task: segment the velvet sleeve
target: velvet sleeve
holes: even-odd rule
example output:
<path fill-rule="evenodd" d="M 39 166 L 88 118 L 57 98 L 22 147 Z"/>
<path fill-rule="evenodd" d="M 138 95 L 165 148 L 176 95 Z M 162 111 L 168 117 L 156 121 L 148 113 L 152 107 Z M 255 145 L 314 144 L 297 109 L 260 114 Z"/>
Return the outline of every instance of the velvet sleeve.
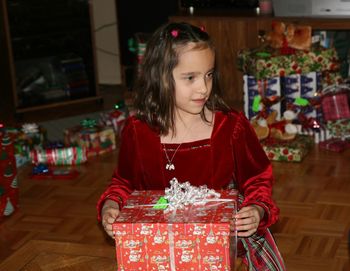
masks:
<path fill-rule="evenodd" d="M 233 149 L 235 160 L 235 176 L 238 186 L 239 191 L 243 194 L 244 198 L 241 208 L 250 205 L 259 205 L 264 209 L 265 214 L 258 227 L 258 232 L 263 232 L 268 227 L 276 222 L 279 214 L 279 210 L 274 202 L 272 198 L 273 177 L 271 164 L 266 155 L 251 125 L 244 115 L 240 113 L 233 132 Z"/>
<path fill-rule="evenodd" d="M 137 143 L 135 130 L 132 119 L 129 119 L 126 124 L 122 132 L 118 158 L 118 164 L 113 173 L 111 182 L 98 201 L 97 205 L 98 219 L 101 220 L 101 210 L 105 201 L 109 199 L 113 200 L 117 202 L 121 208 L 123 207 L 127 198 L 134 189 L 135 180 L 137 180 L 139 172 L 136 161 L 138 161 L 137 154 Z"/>

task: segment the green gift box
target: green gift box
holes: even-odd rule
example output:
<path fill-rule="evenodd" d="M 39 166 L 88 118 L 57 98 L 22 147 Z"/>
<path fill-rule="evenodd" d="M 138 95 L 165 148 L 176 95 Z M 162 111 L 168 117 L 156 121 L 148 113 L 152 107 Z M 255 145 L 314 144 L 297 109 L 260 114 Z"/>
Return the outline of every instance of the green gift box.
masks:
<path fill-rule="evenodd" d="M 280 49 L 275 49 L 268 46 L 251 49 L 243 49 L 238 54 L 238 67 L 243 73 L 254 76 L 259 79 L 269 78 L 279 76 L 285 76 L 295 74 L 305 74 L 311 72 L 322 72 L 324 71 L 335 72 L 339 70 L 339 61 L 337 53 L 334 48 L 326 48 L 319 46 L 312 47 L 309 51 L 303 50 L 295 50 L 291 53 L 287 54 L 282 54 Z"/>
<path fill-rule="evenodd" d="M 299 162 L 301 162 L 306 155 L 314 144 L 314 140 L 313 137 L 306 135 L 297 135 L 293 140 L 287 141 L 279 141 L 272 139 L 268 139 L 260 142 L 268 158 L 273 161 Z"/>
<path fill-rule="evenodd" d="M 326 124 L 331 136 L 339 138 L 343 138 L 342 137 L 346 138 L 350 136 L 350 119 L 340 119 L 338 120 L 328 121 Z"/>

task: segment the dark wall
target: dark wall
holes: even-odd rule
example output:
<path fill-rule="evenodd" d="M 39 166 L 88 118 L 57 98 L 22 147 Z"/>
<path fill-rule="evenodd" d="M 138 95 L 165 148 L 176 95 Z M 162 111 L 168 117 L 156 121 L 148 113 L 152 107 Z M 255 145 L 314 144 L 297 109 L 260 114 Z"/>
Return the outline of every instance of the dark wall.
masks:
<path fill-rule="evenodd" d="M 119 39 L 121 54 L 121 64 L 125 66 L 129 66 L 133 64 L 135 60 L 135 55 L 128 50 L 128 39 L 133 37 L 134 33 L 140 32 L 151 33 L 162 24 L 168 21 L 168 17 L 175 14 L 178 9 L 178 0 L 146 0 L 148 1 L 140 0 L 116 0 L 117 8 Z"/>

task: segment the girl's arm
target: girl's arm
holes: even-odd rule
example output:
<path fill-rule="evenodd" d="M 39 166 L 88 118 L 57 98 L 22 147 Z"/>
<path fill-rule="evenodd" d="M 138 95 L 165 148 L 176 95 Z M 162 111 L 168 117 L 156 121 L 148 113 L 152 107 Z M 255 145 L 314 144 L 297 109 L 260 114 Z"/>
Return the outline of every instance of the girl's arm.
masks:
<path fill-rule="evenodd" d="M 244 201 L 240 207 L 255 205 L 260 206 L 264 211 L 264 215 L 258 227 L 258 232 L 265 231 L 267 227 L 268 227 L 276 222 L 278 218 L 279 210 L 272 198 L 272 190 L 274 179 L 273 180 L 272 166 L 259 142 L 253 129 L 249 122 L 241 112 L 237 118 L 238 118 L 234 129 L 232 145 L 235 159 L 235 175 L 239 191 L 244 195 Z"/>
<path fill-rule="evenodd" d="M 108 200 L 112 200 L 118 204 L 119 208 L 123 207 L 127 199 L 130 194 L 134 189 L 134 185 L 140 176 L 138 173 L 140 172 L 137 162 L 139 160 L 137 156 L 137 144 L 135 131 L 133 122 L 130 118 L 126 124 L 122 132 L 119 152 L 118 159 L 118 164 L 113 174 L 111 182 L 98 201 L 97 206 L 98 215 L 98 219 L 101 220 L 101 211 L 107 199 Z"/>

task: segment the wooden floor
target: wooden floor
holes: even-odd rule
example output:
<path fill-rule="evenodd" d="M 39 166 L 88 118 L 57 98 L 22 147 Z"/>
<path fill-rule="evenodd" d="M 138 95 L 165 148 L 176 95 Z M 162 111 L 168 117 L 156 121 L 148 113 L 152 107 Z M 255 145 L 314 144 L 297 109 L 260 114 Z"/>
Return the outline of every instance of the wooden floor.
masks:
<path fill-rule="evenodd" d="M 95 203 L 108 182 L 116 160 L 116 152 L 91 160 L 85 165 L 79 167 L 80 176 L 73 180 L 33 180 L 28 178 L 30 168 L 23 168 L 19 174 L 20 200 L 20 210 L 0 223 L 0 271 L 37 270 L 115 270 L 114 247 L 113 241 L 105 236 L 96 220 Z M 315 148 L 302 163 L 273 163 L 276 180 L 274 196 L 281 210 L 280 220 L 272 229 L 289 271 L 345 271 L 350 270 L 348 242 L 348 236 L 350 225 L 350 149 L 341 154 L 322 151 Z"/>

